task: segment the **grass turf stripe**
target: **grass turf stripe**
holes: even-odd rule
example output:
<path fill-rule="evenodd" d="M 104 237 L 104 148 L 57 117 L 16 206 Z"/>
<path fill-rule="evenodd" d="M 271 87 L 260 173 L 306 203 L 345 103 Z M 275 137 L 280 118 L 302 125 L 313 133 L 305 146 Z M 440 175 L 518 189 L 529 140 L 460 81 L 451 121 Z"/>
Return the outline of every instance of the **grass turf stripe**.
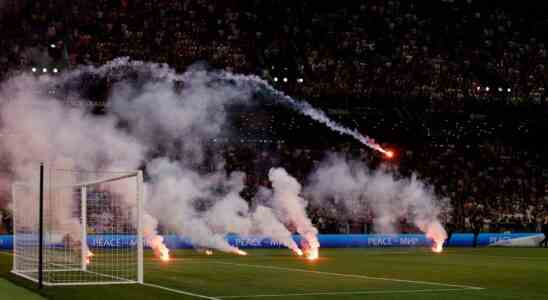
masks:
<path fill-rule="evenodd" d="M 208 262 L 211 263 L 221 264 L 238 266 L 258 268 L 267 269 L 288 271 L 297 272 L 326 275 L 336 276 L 340 277 L 357 278 L 376 280 L 399 282 L 418 284 L 430 285 L 443 286 L 476 290 L 483 290 L 484 288 L 480 287 L 448 283 L 443 283 L 426 281 L 412 280 L 401 279 L 380 277 L 376 277 L 364 275 L 329 272 L 317 271 L 294 268 L 279 267 L 273 266 L 250 264 L 232 263 L 228 262 L 212 261 Z"/>
<path fill-rule="evenodd" d="M 44 300 L 44 298 L 40 296 L 14 284 L 4 279 L 0 279 L 0 298 L 3 299 L 31 300 Z"/>
<path fill-rule="evenodd" d="M 331 295 L 335 296 L 340 295 L 354 295 L 377 294 L 391 294 L 414 293 L 443 292 L 454 291 L 466 291 L 471 289 L 461 288 L 452 288 L 448 289 L 422 289 L 400 290 L 374 290 L 364 291 L 342 292 L 323 292 L 301 293 L 275 294 L 244 295 L 236 296 L 216 296 L 217 298 L 226 299 L 249 298 L 281 297 L 311 296 L 327 296 Z"/>

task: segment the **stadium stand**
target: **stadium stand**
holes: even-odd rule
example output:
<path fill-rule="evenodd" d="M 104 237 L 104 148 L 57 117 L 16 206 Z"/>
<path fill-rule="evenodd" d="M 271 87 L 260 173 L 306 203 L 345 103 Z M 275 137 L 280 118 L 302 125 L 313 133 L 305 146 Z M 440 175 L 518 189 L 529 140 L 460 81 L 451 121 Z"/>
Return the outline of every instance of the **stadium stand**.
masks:
<path fill-rule="evenodd" d="M 386 0 L 333 2 L 313 1 L 272 1 L 140 0 L 100 1 L 6 0 L 0 12 L 0 79 L 18 71 L 39 72 L 65 69 L 78 64 L 102 64 L 121 55 L 140 60 L 165 62 L 181 71 L 197 61 L 205 61 L 213 67 L 236 72 L 257 74 L 273 83 L 276 87 L 325 109 L 331 115 L 401 149 L 391 166 L 406 174 L 414 172 L 434 185 L 438 193 L 451 199 L 454 209 L 445 221 L 457 229 L 470 231 L 479 224 L 486 231 L 540 231 L 543 217 L 548 209 L 548 165 L 545 148 L 547 83 L 546 58 L 547 21 L 542 10 L 528 11 L 526 2 L 517 9 L 499 1 L 459 0 L 413 1 Z M 237 115 L 244 143 L 230 143 L 225 152 L 228 170 L 246 170 L 247 175 L 249 198 L 259 186 L 267 184 L 266 173 L 269 165 L 284 165 L 302 181 L 325 150 L 351 154 L 377 167 L 379 158 L 342 139 L 339 145 L 328 145 L 321 137 L 307 140 L 306 128 L 313 126 L 296 117 L 272 113 L 243 112 Z M 343 224 L 334 221 L 334 210 L 315 211 L 314 219 L 322 232 L 370 231 L 372 214 L 364 211 L 363 224 Z M 297 132 L 292 140 L 285 139 L 284 131 Z M 3 213 L 4 228 L 9 230 L 8 219 Z M 102 100 L 105 92 L 94 97 Z"/>

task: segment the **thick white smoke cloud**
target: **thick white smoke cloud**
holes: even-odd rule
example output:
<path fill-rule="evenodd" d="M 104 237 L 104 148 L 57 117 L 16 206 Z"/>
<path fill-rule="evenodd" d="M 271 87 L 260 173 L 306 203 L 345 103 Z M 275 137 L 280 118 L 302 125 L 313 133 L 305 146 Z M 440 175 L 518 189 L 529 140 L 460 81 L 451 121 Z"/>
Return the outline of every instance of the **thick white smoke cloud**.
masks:
<path fill-rule="evenodd" d="M 225 233 L 250 234 L 268 234 L 267 226 L 284 226 L 274 218 L 257 219 L 247 204 L 239 195 L 244 186 L 242 173 L 236 173 L 226 176 L 221 162 L 209 157 L 217 167 L 206 174 L 202 174 L 196 171 L 194 166 L 201 163 L 205 152 L 204 144 L 220 134 L 226 122 L 226 105 L 249 102 L 252 90 L 238 86 L 226 81 L 216 81 L 215 76 L 201 69 L 192 68 L 182 76 L 185 80 L 183 89 L 178 92 L 174 89 L 172 81 L 150 82 L 139 88 L 138 92 L 129 84 L 119 84 L 111 97 L 113 113 L 131 125 L 131 134 L 139 139 L 143 144 L 159 146 L 181 158 L 176 162 L 168 158 L 157 158 L 146 165 L 151 179 L 150 192 L 146 206 L 152 215 L 157 216 L 167 228 L 187 237 L 197 246 L 217 249 L 222 251 L 237 252 L 237 248 L 229 245 L 224 239 Z M 288 230 L 282 234 L 279 230 L 270 232 L 278 235 L 271 237 L 293 247 L 287 238 Z M 196 207 L 205 204 L 206 209 Z M 259 213 L 266 214 L 262 209 Z"/>
<path fill-rule="evenodd" d="M 4 143 L 0 146 L 1 154 L 8 160 L 17 180 L 27 181 L 37 176 L 37 164 L 42 161 L 52 168 L 79 170 L 136 170 L 145 162 L 151 180 L 147 182 L 144 227 L 147 242 L 159 252 L 165 251 L 162 238 L 157 233 L 158 219 L 168 229 L 190 238 L 196 246 L 238 253 L 238 249 L 228 244 L 223 237 L 228 233 L 267 235 L 296 251 L 297 247 L 291 237 L 290 233 L 268 207 L 257 207 L 254 211 L 239 195 L 244 186 L 242 173 L 225 174 L 222 162 L 218 157 L 207 157 L 214 169 L 204 172 L 196 168 L 204 164 L 205 143 L 221 133 L 226 123 L 226 105 L 249 102 L 253 89 L 240 86 L 228 80 L 220 80 L 217 73 L 208 72 L 201 68 L 191 68 L 183 74 L 177 74 L 166 66 L 118 59 L 100 67 L 82 67 L 58 77 L 21 75 L 2 83 L 0 100 L 2 124 L 1 131 Z M 111 78 L 116 82 L 108 101 L 110 106 L 107 116 L 91 115 L 81 108 L 68 106 L 48 93 L 55 86 L 78 87 L 84 73 Z M 76 241 L 81 239 L 79 219 L 72 216 L 74 204 L 72 193 L 57 194 L 57 200 L 62 209 L 55 210 L 55 219 L 61 223 L 58 227 Z M 55 173 L 53 185 L 72 184 L 80 179 L 72 173 Z M 128 71 L 138 73 L 137 78 L 125 79 Z M 122 203 L 127 209 L 135 210 L 130 201 Z M 113 186 L 111 193 L 125 193 Z M 126 195 L 121 200 L 134 198 L 136 195 Z M 79 91 L 68 91 L 73 97 Z"/>
<path fill-rule="evenodd" d="M 317 237 L 318 231 L 312 224 L 311 220 L 308 218 L 306 210 L 307 204 L 306 200 L 300 196 L 301 190 L 301 186 L 298 181 L 287 173 L 287 171 L 281 168 L 274 168 L 270 170 L 268 175 L 272 185 L 273 190 L 271 204 L 274 210 L 285 224 L 290 224 L 303 237 L 306 242 L 306 248 L 311 250 L 313 256 L 317 256 L 317 252 L 320 245 Z"/>
<path fill-rule="evenodd" d="M 204 151 L 203 144 L 220 134 L 226 121 L 226 106 L 249 102 L 252 90 L 239 88 L 228 82 L 215 81 L 215 75 L 196 67 L 190 69 L 182 76 L 185 80 L 180 91 L 175 90 L 175 81 L 153 79 L 137 87 L 131 82 L 124 82 L 116 85 L 110 98 L 111 112 L 130 125 L 131 134 L 139 139 L 142 144 L 160 146 L 166 149 L 170 154 L 184 155 L 182 162 L 200 163 L 203 158 Z M 162 73 L 153 77 L 160 77 L 166 75 Z"/>
<path fill-rule="evenodd" d="M 79 109 L 69 107 L 62 104 L 48 94 L 49 87 L 55 83 L 55 79 L 50 77 L 43 77 L 39 80 L 32 76 L 23 75 L 12 79 L 2 84 L 0 94 L 0 116 L 2 123 L 1 131 L 2 137 L 1 151 L 7 158 L 12 166 L 17 178 L 28 178 L 37 173 L 36 164 L 41 161 L 48 162 L 59 167 L 91 169 L 99 168 L 112 169 L 126 168 L 135 169 L 143 158 L 145 147 L 134 138 L 116 129 L 116 119 L 110 116 L 92 116 Z"/>
<path fill-rule="evenodd" d="M 258 205 L 253 213 L 253 221 L 254 227 L 257 231 L 256 234 L 265 236 L 270 237 L 274 240 L 279 242 L 290 249 L 294 252 L 298 254 L 302 253 L 295 241 L 294 241 L 291 233 L 279 220 L 274 213 L 271 208 L 260 205 Z"/>
<path fill-rule="evenodd" d="M 450 208 L 446 199 L 438 199 L 431 188 L 426 185 L 414 176 L 410 178 L 398 178 L 392 173 L 382 168 L 375 170 L 371 170 L 362 162 L 349 160 L 337 155 L 330 155 L 326 160 L 322 162 L 310 176 L 309 183 L 306 188 L 306 194 L 312 197 L 314 206 L 321 206 L 330 201 L 335 199 L 342 203 L 348 211 L 360 211 L 365 212 L 369 209 L 373 210 L 375 230 L 381 233 L 397 233 L 396 223 L 402 218 L 407 218 L 438 245 L 446 239 L 447 235 L 439 220 L 441 212 Z"/>
<path fill-rule="evenodd" d="M 16 179 L 26 181 L 36 177 L 38 161 L 57 168 L 92 170 L 135 170 L 145 164 L 150 178 L 146 187 L 146 208 L 145 230 L 149 244 L 161 245 L 162 241 L 157 232 L 158 221 L 176 233 L 189 237 L 196 246 L 234 252 L 239 250 L 223 240 L 226 233 L 267 235 L 298 252 L 290 233 L 284 224 L 300 233 L 307 242 L 309 248 L 318 250 L 317 232 L 306 215 L 306 203 L 300 195 L 301 185 L 282 169 L 272 169 L 269 174 L 273 188 L 264 206 L 250 207 L 239 195 L 243 187 L 244 174 L 240 173 L 225 174 L 222 158 L 205 156 L 207 141 L 226 133 L 227 106 L 238 104 L 252 105 L 250 100 L 254 92 L 265 89 L 284 103 L 342 133 L 351 135 L 374 148 L 367 137 L 358 136 L 330 120 L 321 112 L 304 103 L 300 103 L 274 90 L 259 78 L 206 71 L 203 67 L 192 67 L 184 74 L 178 74 L 165 65 L 129 61 L 125 59 L 118 59 L 99 67 L 80 67 L 57 77 L 20 75 L 0 84 L 0 133 L 2 137 L 0 156 L 7 159 Z M 408 202 L 402 202 L 401 206 L 415 213 L 416 224 L 427 232 L 434 227 L 437 206 L 423 208 L 432 212 L 424 215 L 417 213 L 419 200 L 430 195 L 415 192 L 423 187 L 412 179 L 406 184 L 392 183 L 381 174 L 371 180 L 351 173 L 345 181 L 341 179 L 334 183 L 317 174 L 315 187 L 308 190 L 319 192 L 325 189 L 327 195 L 341 196 L 371 194 L 383 194 L 386 201 L 372 201 L 376 209 L 389 212 L 379 219 L 380 227 L 393 225 L 393 216 L 398 214 L 392 204 L 404 194 Z M 68 107 L 49 93 L 53 86 L 76 88 L 85 74 L 109 79 L 115 83 L 108 98 L 108 114 L 101 116 L 93 115 L 80 108 Z M 59 197 L 66 210 L 57 210 L 57 220 L 70 220 L 72 197 Z M 55 176 L 57 184 L 69 184 L 82 178 Z M 66 221 L 67 232 L 78 238 L 74 222 Z M 368 191 L 354 186 L 369 182 Z M 206 161 L 210 164 L 207 172 L 200 169 Z M 77 95 L 79 91 L 69 91 L 69 95 Z"/>
<path fill-rule="evenodd" d="M 218 178 L 218 174 L 208 175 L 201 175 L 194 171 L 183 167 L 176 162 L 169 161 L 165 159 L 157 159 L 148 164 L 148 169 L 153 181 L 150 185 L 148 198 L 153 199 L 147 203 L 147 212 L 161 219 L 163 225 L 179 234 L 190 238 L 195 246 L 211 248 L 229 252 L 237 252 L 236 248 L 230 245 L 224 240 L 224 235 L 228 232 L 224 230 L 230 225 L 230 217 L 236 216 L 238 210 L 242 204 L 240 199 L 228 198 L 222 200 L 222 196 L 215 194 L 215 188 L 222 184 L 223 179 L 230 181 L 230 178 Z M 207 206 L 213 203 L 225 207 L 226 211 L 218 212 L 218 209 L 208 212 L 206 208 L 199 208 L 200 204 Z M 227 193 L 232 196 L 236 191 L 232 190 Z M 232 189 L 238 189 L 238 187 L 228 186 Z M 216 219 L 217 215 L 222 219 Z"/>
<path fill-rule="evenodd" d="M 13 173 L 12 181 L 32 182 L 37 187 L 38 168 L 39 162 L 46 162 L 46 173 L 53 176 L 46 176 L 46 186 L 64 186 L 72 184 L 77 180 L 76 173 L 64 172 L 55 169 L 86 169 L 90 170 L 103 169 L 115 170 L 120 168 L 125 169 L 135 169 L 143 157 L 144 147 L 133 138 L 116 129 L 116 120 L 110 116 L 94 117 L 81 110 L 65 106 L 51 96 L 48 92 L 55 79 L 46 75 L 37 80 L 34 76 L 23 75 L 3 82 L 0 88 L 0 118 L 1 122 L 0 135 L 2 139 L 0 146 L 0 152 Z M 53 193 L 46 194 L 55 206 L 50 212 L 55 215 L 50 226 L 62 235 L 69 234 L 74 241 L 81 242 L 80 219 L 72 215 L 75 210 L 72 189 L 58 189 Z M 35 211 L 34 197 L 26 197 L 22 194 L 19 198 L 17 208 L 26 211 Z M 29 217 L 22 220 L 28 226 L 35 226 L 38 219 Z M 20 187 L 18 192 L 36 194 L 35 190 Z"/>
<path fill-rule="evenodd" d="M 188 168 L 182 166 L 177 162 L 168 161 L 164 159 L 157 159 L 148 165 L 149 172 L 155 181 L 150 186 L 150 198 L 155 200 L 147 205 L 147 209 L 153 215 L 161 217 L 163 225 L 183 236 L 188 237 L 197 248 L 211 248 L 227 252 L 238 253 L 238 249 L 228 244 L 224 237 L 228 233 L 235 233 L 243 236 L 248 235 L 257 235 L 269 237 L 288 247 L 295 252 L 299 252 L 298 247 L 293 240 L 291 234 L 269 208 L 259 205 L 253 211 L 247 202 L 238 195 L 244 187 L 244 174 L 237 171 L 227 176 L 221 171 L 202 175 Z"/>

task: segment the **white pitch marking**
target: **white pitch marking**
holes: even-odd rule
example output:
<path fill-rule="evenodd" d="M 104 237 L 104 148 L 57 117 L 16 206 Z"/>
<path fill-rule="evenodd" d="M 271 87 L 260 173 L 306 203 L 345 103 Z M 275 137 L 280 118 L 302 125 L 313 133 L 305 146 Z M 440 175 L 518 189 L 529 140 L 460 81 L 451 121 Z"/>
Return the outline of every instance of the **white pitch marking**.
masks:
<path fill-rule="evenodd" d="M 218 298 L 225 299 L 248 298 L 277 297 L 312 296 L 335 295 L 350 295 L 373 294 L 386 294 L 409 293 L 418 293 L 435 292 L 458 291 L 464 291 L 469 289 L 459 288 L 453 288 L 449 289 L 425 289 L 403 290 L 373 290 L 365 291 L 343 292 L 324 292 L 302 293 L 274 294 L 245 295 L 237 296 L 217 296 Z"/>
<path fill-rule="evenodd" d="M 166 287 L 154 284 L 147 283 L 143 283 L 144 286 L 146 286 L 160 289 L 168 291 L 175 293 L 194 297 L 199 298 L 213 300 L 223 300 L 217 297 L 213 297 L 202 295 L 176 289 Z"/>
<path fill-rule="evenodd" d="M 343 277 L 376 280 L 386 281 L 401 282 L 419 284 L 429 285 L 444 286 L 467 289 L 479 290 L 483 290 L 485 288 L 472 286 L 455 284 L 443 283 L 436 282 L 422 281 L 400 279 L 379 277 L 375 277 L 363 275 L 328 272 L 308 270 L 296 268 L 290 268 L 270 266 L 262 265 L 233 263 L 216 261 L 210 261 L 210 263 L 250 267 L 268 269 L 290 271 L 316 274 L 336 276 Z"/>

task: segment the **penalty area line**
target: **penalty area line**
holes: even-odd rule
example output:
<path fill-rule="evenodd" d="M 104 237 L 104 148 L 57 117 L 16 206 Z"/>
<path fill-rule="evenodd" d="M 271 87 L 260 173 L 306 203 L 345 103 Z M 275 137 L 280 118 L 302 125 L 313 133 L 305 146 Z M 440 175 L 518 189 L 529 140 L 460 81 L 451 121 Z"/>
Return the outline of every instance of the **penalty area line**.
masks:
<path fill-rule="evenodd" d="M 354 295 L 377 294 L 392 294 L 415 293 L 442 292 L 455 291 L 465 291 L 470 289 L 460 288 L 449 288 L 447 289 L 422 289 L 400 290 L 376 290 L 360 291 L 338 292 L 323 292 L 301 293 L 275 294 L 264 294 L 252 295 L 230 296 L 217 296 L 218 298 L 223 299 L 252 298 L 281 297 L 311 296 L 316 296 L 339 295 Z"/>
<path fill-rule="evenodd" d="M 222 300 L 221 298 L 208 296 L 189 292 L 181 290 L 171 288 L 158 285 L 149 283 L 143 283 L 142 285 L 155 288 L 164 290 L 179 294 L 190 296 L 198 298 L 213 300 Z"/>
<path fill-rule="evenodd" d="M 299 272 L 315 274 L 335 276 L 342 277 L 364 279 L 384 281 L 400 282 L 418 284 L 441 286 L 456 288 L 475 290 L 483 290 L 484 288 L 480 287 L 448 283 L 432 282 L 429 281 L 411 280 L 393 278 L 377 277 L 364 275 L 354 274 L 341 273 L 318 271 L 295 268 L 277 267 L 273 266 L 250 264 L 231 263 L 229 262 L 212 261 L 209 263 L 214 263 L 221 264 L 238 266 L 267 269 L 287 271 L 294 272 Z"/>

